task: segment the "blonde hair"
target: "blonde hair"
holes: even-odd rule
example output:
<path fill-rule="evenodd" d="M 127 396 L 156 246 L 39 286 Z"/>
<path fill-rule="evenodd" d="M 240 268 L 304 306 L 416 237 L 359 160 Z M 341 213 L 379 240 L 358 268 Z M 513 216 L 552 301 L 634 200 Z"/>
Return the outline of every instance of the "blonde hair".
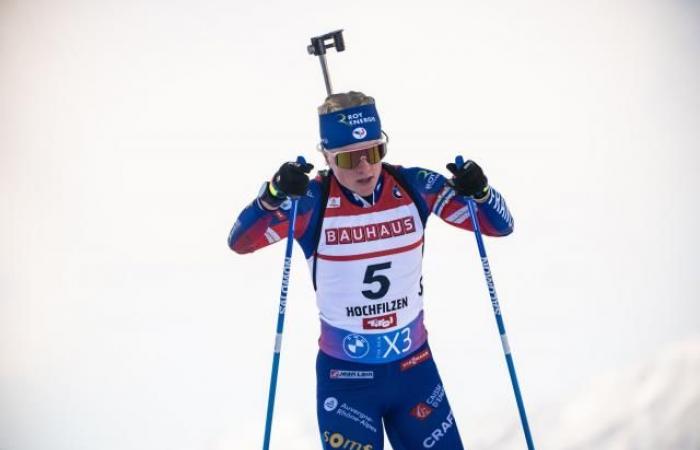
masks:
<path fill-rule="evenodd" d="M 326 98 L 323 104 L 318 107 L 318 111 L 319 115 L 325 114 L 353 107 L 376 103 L 373 97 L 368 96 L 361 92 L 350 91 L 345 93 L 332 94 Z"/>

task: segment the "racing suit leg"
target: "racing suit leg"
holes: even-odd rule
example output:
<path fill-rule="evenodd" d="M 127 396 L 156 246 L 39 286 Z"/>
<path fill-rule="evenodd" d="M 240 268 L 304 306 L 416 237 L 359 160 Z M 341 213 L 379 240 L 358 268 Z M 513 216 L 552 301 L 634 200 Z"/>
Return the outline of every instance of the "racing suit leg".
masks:
<path fill-rule="evenodd" d="M 384 365 L 359 364 L 334 358 L 319 351 L 317 359 L 317 415 L 323 450 L 343 449 L 366 450 L 382 450 L 384 439 L 383 435 L 382 418 L 386 403 L 383 385 L 384 373 L 388 368 Z"/>
<path fill-rule="evenodd" d="M 387 376 L 394 381 L 391 405 L 384 417 L 384 423 L 389 440 L 395 450 L 460 450 L 464 449 L 443 385 L 429 347 L 427 343 L 407 358 L 391 364 L 391 371 Z"/>

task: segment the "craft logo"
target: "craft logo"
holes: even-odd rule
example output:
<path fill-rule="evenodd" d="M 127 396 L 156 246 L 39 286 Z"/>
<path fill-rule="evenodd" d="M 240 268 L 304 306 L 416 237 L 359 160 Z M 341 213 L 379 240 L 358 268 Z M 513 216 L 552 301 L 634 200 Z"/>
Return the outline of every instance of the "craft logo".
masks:
<path fill-rule="evenodd" d="M 445 420 L 443 420 L 440 426 L 432 431 L 432 433 L 428 437 L 423 440 L 423 448 L 431 448 L 435 446 L 445 435 L 454 425 L 454 420 L 452 411 L 450 410 Z"/>
<path fill-rule="evenodd" d="M 393 196 L 398 199 L 404 198 L 403 197 L 403 193 L 402 195 L 401 191 L 398 186 L 394 186 L 392 190 Z"/>
<path fill-rule="evenodd" d="M 431 358 L 430 350 L 426 349 L 421 352 L 408 358 L 401 362 L 400 370 L 403 371 L 410 369 L 420 364 Z"/>
<path fill-rule="evenodd" d="M 359 450 L 373 450 L 374 446 L 371 444 L 363 444 L 350 438 L 346 438 L 343 434 L 336 432 L 323 431 L 323 438 L 324 442 L 328 443 L 332 449 Z"/>
<path fill-rule="evenodd" d="M 329 412 L 331 412 L 337 408 L 338 404 L 338 400 L 334 397 L 329 397 L 325 399 L 324 404 L 324 409 Z"/>
<path fill-rule="evenodd" d="M 397 317 L 395 312 L 391 314 L 369 318 L 363 318 L 363 329 L 385 329 L 393 327 L 397 325 Z"/>
<path fill-rule="evenodd" d="M 341 204 L 341 198 L 339 197 L 329 197 L 328 200 L 327 204 L 327 208 L 331 209 L 332 208 L 340 208 Z"/>
<path fill-rule="evenodd" d="M 357 359 L 365 357 L 370 351 L 370 346 L 368 341 L 363 336 L 355 334 L 351 334 L 346 336 L 343 340 L 343 350 L 349 357 Z"/>
<path fill-rule="evenodd" d="M 363 242 L 374 241 L 380 239 L 387 239 L 415 232 L 416 228 L 415 222 L 413 216 L 408 216 L 394 220 L 361 226 L 352 227 L 330 228 L 325 229 L 326 245 L 349 244 Z"/>
<path fill-rule="evenodd" d="M 365 138 L 367 136 L 367 132 L 365 128 L 361 127 L 356 127 L 352 132 L 353 137 L 358 140 Z"/>
<path fill-rule="evenodd" d="M 411 416 L 412 416 L 419 420 L 424 420 L 432 413 L 433 409 L 424 403 L 421 402 L 414 407 L 410 411 Z"/>
<path fill-rule="evenodd" d="M 375 372 L 371 371 L 343 370 L 339 369 L 330 369 L 330 379 L 374 379 L 374 373 Z"/>

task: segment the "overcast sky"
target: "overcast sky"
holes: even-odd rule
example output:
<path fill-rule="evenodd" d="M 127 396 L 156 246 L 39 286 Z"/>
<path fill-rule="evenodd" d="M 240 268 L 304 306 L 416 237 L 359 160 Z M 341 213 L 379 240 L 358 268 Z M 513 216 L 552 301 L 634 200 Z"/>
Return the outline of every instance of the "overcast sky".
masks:
<path fill-rule="evenodd" d="M 458 154 L 477 161 L 508 202 L 516 222 L 514 235 L 486 242 L 526 405 L 533 414 L 559 407 L 594 379 L 645 359 L 676 341 L 700 334 L 698 217 L 700 116 L 700 6 L 694 1 L 453 1 L 423 2 L 209 1 L 0 1 L 0 445 L 1 450 L 218 450 L 261 446 L 284 245 L 241 257 L 227 250 L 226 237 L 234 219 L 281 163 L 301 154 L 320 168 L 316 109 L 326 95 L 318 62 L 305 51 L 309 37 L 344 27 L 347 51 L 328 55 L 336 91 L 361 90 L 376 98 L 383 125 L 391 137 L 388 162 L 440 170 Z M 473 237 L 432 218 L 427 229 L 425 262 L 426 322 L 434 352 L 466 446 L 478 450 L 517 421 L 517 412 Z M 314 407 L 314 363 L 319 327 L 308 269 L 297 246 L 294 254 L 272 447 L 305 450 L 318 446 Z M 535 439 L 548 433 L 547 423 L 531 422 Z"/>

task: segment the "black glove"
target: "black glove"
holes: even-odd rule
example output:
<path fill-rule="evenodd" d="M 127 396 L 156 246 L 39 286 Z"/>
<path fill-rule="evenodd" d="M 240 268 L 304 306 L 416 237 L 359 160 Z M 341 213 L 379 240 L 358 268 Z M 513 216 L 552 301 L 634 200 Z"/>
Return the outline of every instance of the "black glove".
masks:
<path fill-rule="evenodd" d="M 489 192 L 488 180 L 480 166 L 471 160 L 467 160 L 462 167 L 458 169 L 455 163 L 450 163 L 445 167 L 454 175 L 448 182 L 458 194 L 471 197 L 478 199 L 484 198 Z"/>
<path fill-rule="evenodd" d="M 261 196 L 262 200 L 271 206 L 276 207 L 280 205 L 289 196 L 301 196 L 305 194 L 307 190 L 309 182 L 308 174 L 314 167 L 311 163 L 285 162 L 274 175 Z"/>

